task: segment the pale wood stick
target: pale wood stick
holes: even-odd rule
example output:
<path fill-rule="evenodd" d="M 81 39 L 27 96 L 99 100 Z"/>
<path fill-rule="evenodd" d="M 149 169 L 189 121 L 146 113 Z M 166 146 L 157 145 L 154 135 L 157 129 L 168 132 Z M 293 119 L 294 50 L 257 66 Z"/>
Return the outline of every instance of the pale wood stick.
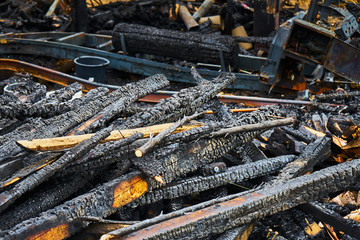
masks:
<path fill-rule="evenodd" d="M 42 139 L 22 140 L 16 141 L 19 145 L 30 150 L 37 151 L 37 150 L 44 151 L 55 150 L 59 150 L 68 148 L 72 147 L 96 134 L 85 134 L 83 135 L 79 135 L 60 137 Z M 166 124 L 162 124 L 139 128 L 133 129 L 126 129 L 119 131 L 120 130 L 115 130 L 111 132 L 110 136 L 103 140 L 105 142 L 109 141 L 113 141 L 128 137 L 138 132 L 143 133 L 145 139 L 151 135 L 149 134 L 155 135 L 166 129 L 172 125 L 172 123 L 168 123 Z M 203 125 L 202 123 L 198 123 L 193 125 L 187 125 L 177 129 L 175 132 L 179 132 L 188 130 L 192 128 L 199 127 Z"/>
<path fill-rule="evenodd" d="M 166 129 L 159 133 L 159 134 L 152 138 L 146 143 L 140 147 L 135 150 L 135 154 L 137 157 L 141 157 L 156 146 L 157 145 L 167 136 L 183 125 L 187 122 L 192 120 L 200 116 L 201 115 L 205 114 L 205 112 L 200 112 L 202 113 L 196 113 L 191 116 L 186 116 Z"/>
<path fill-rule="evenodd" d="M 211 134 L 211 137 L 218 137 L 223 136 L 229 134 L 233 134 L 242 132 L 255 131 L 274 127 L 288 125 L 292 124 L 295 120 L 292 118 L 288 118 L 284 119 L 271 121 L 266 121 L 261 123 L 244 125 L 230 128 L 222 129 L 218 131 Z"/>

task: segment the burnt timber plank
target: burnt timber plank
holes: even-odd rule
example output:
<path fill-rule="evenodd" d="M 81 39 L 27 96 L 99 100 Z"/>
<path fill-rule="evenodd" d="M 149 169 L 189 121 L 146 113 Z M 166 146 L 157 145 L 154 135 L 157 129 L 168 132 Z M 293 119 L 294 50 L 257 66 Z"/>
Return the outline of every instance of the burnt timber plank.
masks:
<path fill-rule="evenodd" d="M 15 239 L 20 236 L 24 238 L 35 239 L 40 234 L 44 239 L 56 233 L 60 239 L 70 236 L 87 225 L 87 223 L 75 220 L 79 217 L 88 216 L 101 217 L 105 217 L 113 213 L 120 207 L 137 199 L 152 187 L 157 187 L 161 184 L 152 179 L 149 179 L 139 172 L 135 171 L 113 180 L 96 188 L 90 192 L 68 201 L 58 206 L 43 213 L 38 217 L 27 220 L 17 225 L 6 233 L 9 239 Z M 237 145 L 250 140 L 259 133 L 253 133 L 235 134 L 233 138 L 226 138 L 206 139 L 192 145 L 184 144 L 181 149 L 177 149 L 173 154 L 164 153 L 164 167 L 166 171 L 165 178 L 166 182 L 170 182 L 179 176 L 183 176 L 196 171 L 202 166 L 225 154 Z M 266 107 L 254 112 L 241 115 L 236 119 L 238 124 L 248 124 L 267 120 L 268 115 L 274 116 L 279 115 L 279 110 L 275 107 L 268 108 Z"/>
<path fill-rule="evenodd" d="M 164 221 L 123 236 L 106 235 L 101 239 L 194 239 L 203 238 L 215 234 L 221 233 L 229 229 L 251 222 L 252 220 L 262 218 L 280 211 L 286 210 L 304 203 L 316 200 L 329 193 L 338 191 L 354 184 L 358 181 L 360 174 L 360 159 L 354 159 L 354 160 L 323 169 L 308 175 L 298 177 L 290 180 L 281 185 L 277 185 L 251 192 L 249 194 L 238 197 L 206 207 L 196 211 L 189 212 L 185 215 Z M 136 224 L 129 227 L 136 228 Z M 192 210 L 197 209 L 193 205 Z M 151 221 L 155 221 L 154 217 Z M 176 214 L 174 212 L 169 214 Z"/>
<path fill-rule="evenodd" d="M 233 83 L 236 78 L 234 74 L 228 73 L 221 73 L 218 77 L 206 84 L 202 84 L 192 87 L 183 89 L 169 98 L 161 100 L 153 107 L 144 111 L 127 118 L 125 122 L 118 127 L 122 129 L 134 128 L 166 122 L 177 121 L 185 115 L 189 116 L 195 113 L 198 108 L 210 100 L 216 97 L 216 95 L 230 84 Z"/>
<path fill-rule="evenodd" d="M 121 98 L 131 98 L 135 95 L 140 98 L 169 84 L 165 76 L 161 74 L 158 74 L 134 83 L 130 83 L 106 95 L 103 88 L 98 88 L 85 95 L 86 101 L 79 103 L 76 109 L 48 119 L 41 119 L 39 118 L 28 124 L 23 125 L 14 131 L 4 136 L 0 136 L 0 141 L 4 143 L 0 148 L 0 160 L 5 159 L 10 155 L 14 155 L 22 151 L 21 147 L 17 145 L 15 141 L 22 139 L 30 139 L 44 137 L 50 137 L 61 136 L 63 135 L 72 128 L 88 119 L 109 105 Z M 103 93 L 100 97 L 96 97 L 98 92 Z M 82 101 L 83 97 L 79 99 Z"/>

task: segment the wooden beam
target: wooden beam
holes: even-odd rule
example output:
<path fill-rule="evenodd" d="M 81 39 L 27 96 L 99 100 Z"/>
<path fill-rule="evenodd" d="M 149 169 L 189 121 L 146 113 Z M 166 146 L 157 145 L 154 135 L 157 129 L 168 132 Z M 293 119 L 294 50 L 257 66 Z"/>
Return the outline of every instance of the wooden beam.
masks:
<path fill-rule="evenodd" d="M 96 134 L 85 134 L 83 135 L 78 135 L 61 137 L 40 139 L 25 140 L 21 140 L 17 141 L 18 144 L 27 149 L 35 151 L 39 150 L 42 151 L 59 150 L 68 148 L 72 147 Z M 173 125 L 175 123 L 169 123 L 165 124 L 162 124 L 139 128 L 133 129 L 115 130 L 111 132 L 110 136 L 103 140 L 106 142 L 109 141 L 113 141 L 129 137 L 135 133 L 139 132 L 144 134 L 144 138 L 147 138 L 151 135 L 156 135 L 161 132 Z M 176 133 L 186 131 L 190 129 L 202 126 L 204 125 L 201 123 L 190 125 L 186 125 L 178 128 L 173 132 Z"/>

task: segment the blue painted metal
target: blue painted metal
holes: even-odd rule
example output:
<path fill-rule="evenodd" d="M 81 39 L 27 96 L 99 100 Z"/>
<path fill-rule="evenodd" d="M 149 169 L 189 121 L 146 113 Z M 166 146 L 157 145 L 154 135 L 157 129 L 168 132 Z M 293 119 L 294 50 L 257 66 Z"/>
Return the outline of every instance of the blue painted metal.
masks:
<path fill-rule="evenodd" d="M 55 58 L 72 59 L 85 55 L 92 55 L 107 58 L 110 62 L 110 67 L 122 71 L 146 76 L 150 76 L 159 73 L 163 73 L 170 81 L 192 83 L 196 84 L 190 72 L 190 68 L 182 67 L 178 67 L 168 64 L 151 61 L 100 50 L 87 47 L 74 45 L 63 43 L 47 41 L 43 41 L 44 38 L 53 39 L 66 36 L 58 32 L 53 35 L 50 33 L 28 34 L 15 34 L 11 36 L 0 36 L 0 54 L 25 54 L 45 56 L 50 56 Z M 255 74 L 234 73 L 237 79 L 234 84 L 230 85 L 229 88 L 262 91 L 269 91 L 269 86 L 258 80 L 259 76 Z M 109 41 L 110 36 L 102 36 L 102 38 L 97 38 L 98 35 L 87 34 L 86 41 L 91 46 L 95 47 L 102 43 Z M 219 73 L 218 71 L 203 69 L 198 69 L 198 72 L 204 77 L 210 79 L 217 77 Z M 15 37 L 22 37 L 20 38 L 13 38 Z M 35 40 L 40 38 L 42 40 Z M 256 61 L 262 61 L 258 59 Z"/>

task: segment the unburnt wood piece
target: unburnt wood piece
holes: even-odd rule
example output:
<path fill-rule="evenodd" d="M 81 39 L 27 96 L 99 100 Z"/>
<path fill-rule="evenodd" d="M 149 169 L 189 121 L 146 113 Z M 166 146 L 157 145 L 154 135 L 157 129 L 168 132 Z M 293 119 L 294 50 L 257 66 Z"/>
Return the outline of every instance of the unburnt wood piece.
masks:
<path fill-rule="evenodd" d="M 220 54 L 222 54 L 225 63 L 233 65 L 237 63 L 239 49 L 237 44 L 230 36 L 185 32 L 163 29 L 134 24 L 120 23 L 114 29 L 112 39 L 115 49 L 121 50 L 121 35 L 125 36 L 126 50 L 132 54 L 140 53 L 149 54 L 196 62 L 202 62 L 220 64 Z"/>
<path fill-rule="evenodd" d="M 281 171 L 275 180 L 270 184 L 279 184 L 292 178 L 305 174 L 305 173 L 313 170 L 313 168 L 316 164 L 320 163 L 326 159 L 330 156 L 331 148 L 330 150 L 331 143 L 331 139 L 326 137 L 322 137 L 311 143 L 307 146 L 302 154 L 294 161 L 288 164 Z"/>
<path fill-rule="evenodd" d="M 344 91 L 345 92 L 341 92 L 329 94 L 324 94 L 316 95 L 315 98 L 316 99 L 320 101 L 328 101 L 341 100 L 348 99 L 352 98 L 356 96 L 360 96 L 360 91 L 352 91 L 348 92 Z"/>
<path fill-rule="evenodd" d="M 252 163 L 231 167 L 226 170 L 226 171 L 205 177 L 201 176 L 194 177 L 170 184 L 172 186 L 166 186 L 159 189 L 152 189 L 152 191 L 148 192 L 139 199 L 131 204 L 133 206 L 149 204 L 165 199 L 172 199 L 196 193 L 204 191 L 229 184 L 230 183 L 239 183 L 251 179 L 274 173 L 296 158 L 296 155 L 288 155 L 262 160 Z"/>
<path fill-rule="evenodd" d="M 0 194 L 0 213 L 5 209 L 23 194 L 31 190 L 40 184 L 48 179 L 57 172 L 63 168 L 71 162 L 83 156 L 94 147 L 103 139 L 107 137 L 110 133 L 111 129 L 107 128 L 102 130 L 90 138 L 84 141 L 67 152 L 56 161 L 50 164 L 45 166 L 36 172 L 30 175 L 25 179 L 16 185 L 11 189 Z"/>
<path fill-rule="evenodd" d="M 94 135 L 94 133 L 90 134 L 70 136 L 51 138 L 40 139 L 24 140 L 20 140 L 16 142 L 23 147 L 33 151 L 41 150 L 39 151 L 59 150 L 69 148 L 74 146 L 87 139 L 88 139 Z M 151 135 L 155 135 L 166 129 L 173 124 L 167 123 L 169 124 L 163 124 L 155 125 L 147 127 L 131 129 L 119 130 L 113 130 L 107 138 L 102 141 L 113 141 L 117 140 L 131 136 L 136 133 L 143 133 L 143 137 L 148 137 Z M 185 125 L 180 127 L 175 130 L 175 132 L 179 132 L 198 127 L 203 125 L 202 123 L 198 123 L 193 125 Z"/>
<path fill-rule="evenodd" d="M 138 230 L 136 223 L 127 229 L 134 232 L 123 236 L 106 234 L 102 239 L 185 239 L 195 239 L 204 238 L 211 235 L 221 233 L 233 227 L 248 223 L 252 221 L 299 205 L 304 203 L 318 199 L 329 193 L 338 191 L 347 187 L 357 182 L 360 175 L 360 159 L 354 159 L 354 160 L 323 169 L 313 173 L 290 180 L 281 185 L 273 186 L 251 192 L 245 195 L 212 205 L 193 212 L 188 212 L 182 216 L 170 218 L 176 216 L 176 212 L 156 217 L 150 220 L 154 223 L 160 218 L 165 219 L 169 217 L 170 219 Z M 191 207 L 192 210 L 196 209 L 196 205 Z M 182 213 L 186 212 L 183 208 Z M 223 198 L 228 200 L 228 197 Z"/>
<path fill-rule="evenodd" d="M 196 112 L 197 108 L 216 96 L 218 92 L 219 92 L 235 81 L 235 74 L 223 73 L 208 84 L 201 84 L 197 86 L 184 89 L 168 98 L 160 100 L 158 104 L 153 107 L 126 119 L 124 123 L 119 126 L 120 129 L 133 128 L 145 126 L 163 122 L 167 122 L 176 121 L 185 115 L 190 115 Z"/>
<path fill-rule="evenodd" d="M 143 145 L 139 148 L 135 150 L 135 154 L 137 157 L 141 157 L 152 149 L 162 141 L 164 140 L 164 138 L 173 132 L 178 128 L 188 122 L 206 113 L 204 112 L 200 113 L 196 113 L 190 116 L 186 116 L 163 131 L 154 137 L 149 139 L 147 143 Z"/>
<path fill-rule="evenodd" d="M 186 6 L 182 3 L 181 2 L 179 9 L 179 14 L 182 19 L 184 22 L 187 28 L 187 30 L 191 30 L 199 28 L 199 25 L 191 15 L 189 11 Z"/>

